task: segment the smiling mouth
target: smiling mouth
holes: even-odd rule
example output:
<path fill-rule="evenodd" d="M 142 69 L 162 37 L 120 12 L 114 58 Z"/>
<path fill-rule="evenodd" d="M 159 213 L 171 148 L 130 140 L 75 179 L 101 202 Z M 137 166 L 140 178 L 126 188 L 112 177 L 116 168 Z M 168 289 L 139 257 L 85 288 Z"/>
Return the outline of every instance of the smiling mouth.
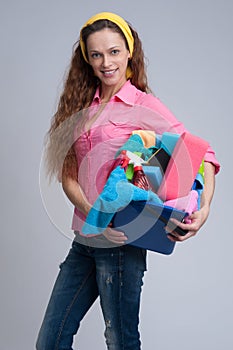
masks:
<path fill-rule="evenodd" d="M 111 76 L 118 70 L 116 69 L 114 69 L 112 70 L 105 71 L 103 70 L 100 72 L 106 76 Z"/>

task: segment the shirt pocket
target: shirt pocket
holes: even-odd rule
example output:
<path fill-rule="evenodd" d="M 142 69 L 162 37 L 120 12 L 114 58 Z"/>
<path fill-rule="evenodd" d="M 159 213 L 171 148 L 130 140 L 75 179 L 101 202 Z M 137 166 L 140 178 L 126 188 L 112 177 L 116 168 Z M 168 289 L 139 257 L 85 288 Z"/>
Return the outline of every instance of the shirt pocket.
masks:
<path fill-rule="evenodd" d="M 122 117 L 117 118 L 114 116 L 115 117 L 110 117 L 108 121 L 109 122 L 106 128 L 105 132 L 109 133 L 109 136 L 114 137 L 118 137 L 127 138 L 131 135 L 132 131 L 138 129 L 138 128 L 135 122 L 129 119 Z"/>

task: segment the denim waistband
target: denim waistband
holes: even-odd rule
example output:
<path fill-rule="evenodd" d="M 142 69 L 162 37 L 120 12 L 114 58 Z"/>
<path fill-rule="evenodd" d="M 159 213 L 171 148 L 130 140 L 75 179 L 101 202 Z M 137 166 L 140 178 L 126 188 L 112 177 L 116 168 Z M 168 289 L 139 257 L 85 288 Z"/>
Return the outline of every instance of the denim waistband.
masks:
<path fill-rule="evenodd" d="M 87 237 L 80 234 L 79 231 L 74 231 L 75 236 L 74 241 L 79 243 L 80 244 L 90 247 L 103 248 L 112 248 L 121 246 L 119 244 L 115 244 L 107 239 L 103 234 L 95 235 L 96 236 Z"/>

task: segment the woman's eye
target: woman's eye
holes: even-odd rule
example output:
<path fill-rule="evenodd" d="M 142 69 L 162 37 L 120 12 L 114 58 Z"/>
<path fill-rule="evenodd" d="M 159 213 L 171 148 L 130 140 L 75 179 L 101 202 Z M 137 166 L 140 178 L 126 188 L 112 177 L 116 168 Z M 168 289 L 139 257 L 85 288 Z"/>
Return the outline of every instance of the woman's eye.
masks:
<path fill-rule="evenodd" d="M 92 53 L 91 57 L 94 58 L 99 58 L 100 56 L 100 54 L 98 53 Z"/>
<path fill-rule="evenodd" d="M 119 50 L 115 49 L 114 50 L 113 49 L 111 53 L 114 55 L 118 54 L 119 52 Z"/>

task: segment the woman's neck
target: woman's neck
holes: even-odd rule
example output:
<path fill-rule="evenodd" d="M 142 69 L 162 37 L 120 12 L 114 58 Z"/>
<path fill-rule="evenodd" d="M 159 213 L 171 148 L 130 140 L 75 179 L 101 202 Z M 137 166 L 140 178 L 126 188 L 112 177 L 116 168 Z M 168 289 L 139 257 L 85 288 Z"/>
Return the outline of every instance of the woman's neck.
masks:
<path fill-rule="evenodd" d="M 101 85 L 100 88 L 100 94 L 101 102 L 103 103 L 107 103 L 112 97 L 113 96 L 120 90 L 125 83 L 126 81 L 123 82 L 123 83 L 118 86 L 111 86 Z"/>

